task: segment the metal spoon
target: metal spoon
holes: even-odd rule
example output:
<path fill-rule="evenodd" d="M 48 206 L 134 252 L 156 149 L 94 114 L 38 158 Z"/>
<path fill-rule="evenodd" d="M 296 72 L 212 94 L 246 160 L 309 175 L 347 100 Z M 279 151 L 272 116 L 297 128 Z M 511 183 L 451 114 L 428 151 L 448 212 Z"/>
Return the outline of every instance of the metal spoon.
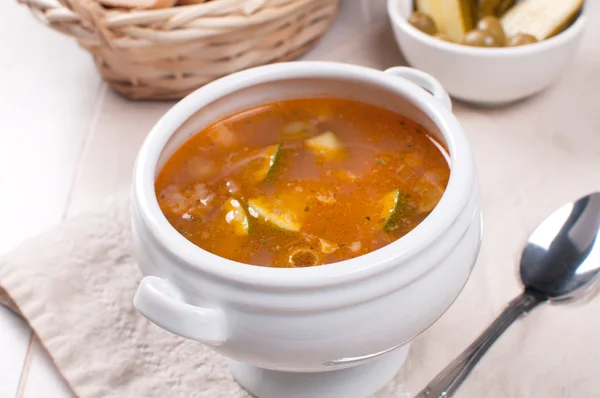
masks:
<path fill-rule="evenodd" d="M 531 310 L 541 303 L 548 301 L 552 303 L 569 302 L 574 300 L 593 297 L 597 286 L 593 284 L 600 277 L 600 192 L 596 192 L 558 209 L 542 222 L 531 235 L 521 257 L 520 272 L 525 291 L 510 302 L 508 306 L 480 337 L 431 381 L 415 398 L 451 398 L 481 358 L 506 329 L 517 319 Z"/>

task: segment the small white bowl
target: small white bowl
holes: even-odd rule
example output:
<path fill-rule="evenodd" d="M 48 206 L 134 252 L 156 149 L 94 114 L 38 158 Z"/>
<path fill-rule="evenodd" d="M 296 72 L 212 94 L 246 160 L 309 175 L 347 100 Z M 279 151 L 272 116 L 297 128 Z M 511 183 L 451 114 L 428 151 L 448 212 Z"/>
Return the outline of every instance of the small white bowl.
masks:
<path fill-rule="evenodd" d="M 586 17 L 583 12 L 574 23 L 563 32 L 547 40 L 534 44 L 509 48 L 478 48 L 446 42 L 430 36 L 413 27 L 407 20 L 413 9 L 413 0 L 388 0 L 388 12 L 397 42 L 407 61 L 410 65 L 432 75 L 438 79 L 450 95 L 461 100 L 487 105 L 495 105 L 504 104 L 525 98 L 544 90 L 558 80 L 564 73 L 576 52 L 586 26 Z"/>

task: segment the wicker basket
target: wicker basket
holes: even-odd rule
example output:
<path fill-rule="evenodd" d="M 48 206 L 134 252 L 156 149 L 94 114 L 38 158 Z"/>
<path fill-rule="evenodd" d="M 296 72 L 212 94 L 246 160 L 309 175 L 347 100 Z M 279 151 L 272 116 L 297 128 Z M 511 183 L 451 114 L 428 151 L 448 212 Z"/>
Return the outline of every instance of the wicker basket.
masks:
<path fill-rule="evenodd" d="M 305 52 L 325 33 L 335 14 L 339 0 L 213 0 L 198 4 L 150 10 L 108 9 L 94 0 L 61 0 L 60 4 L 51 0 L 21 0 L 39 18 L 51 27 L 76 38 L 81 46 L 92 54 L 99 72 L 115 91 L 131 99 L 178 99 L 214 79 L 248 67 L 291 59 Z"/>

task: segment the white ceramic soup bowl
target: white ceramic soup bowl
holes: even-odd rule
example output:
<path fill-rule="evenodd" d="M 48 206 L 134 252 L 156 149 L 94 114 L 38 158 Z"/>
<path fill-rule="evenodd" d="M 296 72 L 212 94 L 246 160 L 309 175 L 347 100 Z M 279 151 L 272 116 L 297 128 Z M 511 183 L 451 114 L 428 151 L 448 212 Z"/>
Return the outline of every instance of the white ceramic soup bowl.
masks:
<path fill-rule="evenodd" d="M 454 98 L 485 105 L 501 105 L 531 96 L 547 88 L 560 79 L 567 69 L 575 55 L 584 32 L 586 23 L 585 11 L 581 14 L 573 24 L 561 33 L 545 41 L 525 46 L 506 48 L 486 48 L 472 47 L 443 41 L 430 36 L 413 27 L 407 20 L 413 10 L 414 0 L 388 0 L 387 6 L 388 12 L 397 42 L 407 61 L 410 65 L 436 77 Z"/>
<path fill-rule="evenodd" d="M 234 74 L 209 84 L 191 94 L 168 111 L 150 132 L 139 153 L 134 172 L 132 208 L 133 236 L 140 267 L 145 276 L 134 299 L 135 307 L 148 319 L 172 333 L 207 344 L 228 358 L 236 379 L 259 397 L 365 397 L 374 392 L 391 378 L 405 359 L 408 342 L 427 328 L 451 306 L 467 279 L 478 255 L 481 237 L 481 215 L 477 178 L 471 150 L 460 125 L 452 113 L 450 100 L 437 81 L 426 74 L 409 68 L 393 68 L 386 72 L 351 65 L 322 62 L 298 62 L 263 66 Z M 161 212 L 155 195 L 154 182 L 158 172 L 171 154 L 193 135 L 209 124 L 238 111 L 278 100 L 308 97 L 333 97 L 354 99 L 406 115 L 426 127 L 447 148 L 451 162 L 451 174 L 447 188 L 438 205 L 420 225 L 396 242 L 361 257 L 322 266 L 292 269 L 253 266 L 221 258 L 194 245 L 176 231 Z"/>

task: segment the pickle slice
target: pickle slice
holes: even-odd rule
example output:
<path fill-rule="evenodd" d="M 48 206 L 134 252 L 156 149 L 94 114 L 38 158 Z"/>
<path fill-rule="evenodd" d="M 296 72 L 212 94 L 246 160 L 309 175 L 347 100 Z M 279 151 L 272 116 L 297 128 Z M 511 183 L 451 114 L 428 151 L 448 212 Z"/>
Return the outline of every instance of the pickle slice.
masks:
<path fill-rule="evenodd" d="M 516 1 L 514 0 L 478 0 L 478 18 L 483 18 L 487 16 L 493 16 L 500 17 L 506 13 L 509 9 L 515 5 Z"/>
<path fill-rule="evenodd" d="M 548 38 L 558 33 L 568 25 L 583 6 L 584 0 L 525 0 L 512 8 L 502 17 L 501 22 L 507 37 L 519 34 L 528 34 L 533 36 L 540 41 Z"/>
<path fill-rule="evenodd" d="M 264 196 L 251 199 L 248 202 L 248 211 L 252 216 L 261 220 L 266 223 L 283 230 L 295 232 L 300 230 L 301 225 L 297 215 L 292 211 L 288 209 L 287 210 L 283 204 L 278 204 L 276 199 Z"/>
<path fill-rule="evenodd" d="M 474 28 L 475 3 L 474 0 L 416 0 L 416 6 L 417 10 L 426 13 L 434 20 L 439 32 L 443 34 L 454 42 L 460 42 L 468 31 Z"/>
<path fill-rule="evenodd" d="M 397 189 L 383 196 L 381 202 L 382 206 L 381 219 L 383 223 L 382 230 L 389 233 L 397 229 L 399 220 L 404 206 L 403 193 L 401 189 Z"/>

